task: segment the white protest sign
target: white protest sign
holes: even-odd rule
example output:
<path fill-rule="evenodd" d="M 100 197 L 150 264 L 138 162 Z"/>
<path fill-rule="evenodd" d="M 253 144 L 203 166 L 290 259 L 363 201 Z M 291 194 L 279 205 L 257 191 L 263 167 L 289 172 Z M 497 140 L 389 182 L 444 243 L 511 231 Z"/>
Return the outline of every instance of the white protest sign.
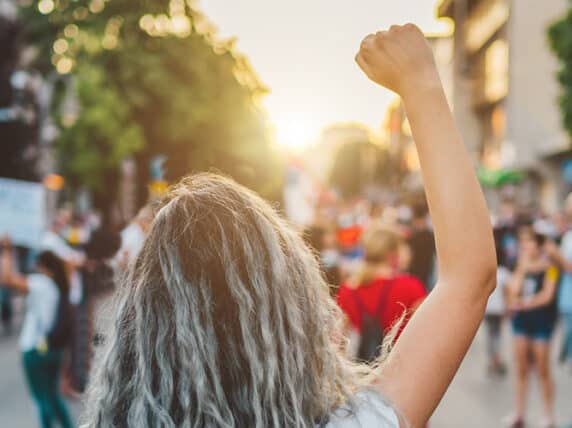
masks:
<path fill-rule="evenodd" d="M 19 245 L 27 247 L 34 247 L 38 246 L 46 227 L 46 195 L 45 190 L 42 184 L 16 180 L 0 178 L 0 236 L 7 234 L 15 245 Z"/>

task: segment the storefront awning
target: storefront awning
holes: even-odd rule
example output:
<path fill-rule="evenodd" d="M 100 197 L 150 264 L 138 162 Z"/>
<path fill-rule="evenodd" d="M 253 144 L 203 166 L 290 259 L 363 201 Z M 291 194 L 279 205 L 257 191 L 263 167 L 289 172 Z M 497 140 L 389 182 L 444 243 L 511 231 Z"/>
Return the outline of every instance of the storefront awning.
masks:
<path fill-rule="evenodd" d="M 483 167 L 480 167 L 477 172 L 478 178 L 481 184 L 485 187 L 493 188 L 502 186 L 508 184 L 516 184 L 520 182 L 525 178 L 524 174 L 520 171 L 513 169 L 508 169 L 490 170 Z"/>

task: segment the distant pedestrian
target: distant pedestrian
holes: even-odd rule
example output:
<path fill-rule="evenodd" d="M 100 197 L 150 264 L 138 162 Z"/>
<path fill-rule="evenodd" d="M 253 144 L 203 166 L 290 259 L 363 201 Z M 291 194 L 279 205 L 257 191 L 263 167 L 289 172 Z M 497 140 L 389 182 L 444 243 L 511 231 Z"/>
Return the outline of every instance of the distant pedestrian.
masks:
<path fill-rule="evenodd" d="M 379 355 L 384 336 L 388 334 L 395 323 L 412 313 L 422 301 L 426 294 L 422 283 L 413 276 L 403 274 L 399 272 L 399 259 L 401 240 L 397 232 L 384 226 L 373 225 L 364 233 L 363 240 L 364 261 L 362 265 L 354 276 L 341 286 L 338 298 L 338 302 L 348 319 L 350 328 L 359 334 L 355 355 L 359 361 L 372 362 Z M 406 325 L 402 323 L 400 330 Z"/>
<path fill-rule="evenodd" d="M 560 247 L 550 243 L 547 248 L 553 260 L 560 266 L 563 271 L 559 289 L 558 305 L 564 331 L 562 348 L 560 357 L 561 361 L 567 363 L 572 371 L 572 228 L 569 228 L 562 237 Z M 568 220 L 567 224 L 572 226 L 572 193 L 566 198 L 565 209 L 565 213 Z"/>
<path fill-rule="evenodd" d="M 129 264 L 133 263 L 137 257 L 143 245 L 150 225 L 153 219 L 154 213 L 153 207 L 150 205 L 146 205 L 140 210 L 136 216 L 121 232 L 121 245 L 114 259 L 113 264 L 120 270 L 125 270 Z"/>
<path fill-rule="evenodd" d="M 12 291 L 8 286 L 4 286 L 0 279 L 0 318 L 2 325 L 4 334 L 9 336 L 12 332 L 13 324 L 13 312 Z M 8 246 L 9 242 L 7 238 L 3 238 L 0 243 L 0 246 L 4 247 Z M 16 261 L 17 257 L 17 254 L 13 254 L 12 256 Z M 15 249 L 10 250 L 15 253 Z M 0 267 L 0 273 L 1 271 L 1 265 Z"/>
<path fill-rule="evenodd" d="M 516 389 L 514 414 L 508 424 L 514 428 L 524 427 L 530 374 L 534 365 L 538 374 L 544 403 L 544 428 L 554 428 L 554 386 L 550 363 L 550 343 L 557 319 L 556 294 L 558 271 L 554 266 L 549 266 L 542 253 L 545 237 L 538 234 L 530 225 L 519 229 L 519 257 L 509 290 L 509 308 L 514 314 L 512 320 L 516 369 Z"/>
<path fill-rule="evenodd" d="M 512 198 L 507 197 L 502 200 L 500 210 L 500 215 L 495 228 L 498 232 L 500 239 L 501 247 L 503 254 L 504 265 L 511 271 L 515 270 L 518 258 L 518 229 L 520 222 L 515 202 Z"/>
<path fill-rule="evenodd" d="M 341 284 L 341 278 L 340 255 L 336 243 L 336 235 L 334 230 L 329 229 L 324 226 L 314 225 L 305 229 L 304 234 L 305 242 L 315 251 L 326 280 L 330 287 L 330 290 L 333 297 L 337 296 L 338 291 Z"/>
<path fill-rule="evenodd" d="M 56 420 L 63 428 L 72 428 L 72 422 L 65 404 L 59 392 L 59 375 L 62 365 L 64 350 L 71 338 L 70 311 L 68 298 L 69 288 L 67 276 L 63 262 L 51 252 L 43 252 L 39 254 L 37 262 L 37 273 L 23 276 L 13 270 L 14 262 L 10 245 L 5 243 L 1 254 L 2 282 L 20 293 L 27 294 L 25 318 L 20 338 L 20 346 L 25 375 L 32 395 L 37 405 L 42 428 L 51 428 Z"/>
<path fill-rule="evenodd" d="M 433 233 L 429 226 L 428 215 L 428 208 L 426 202 L 422 201 L 414 204 L 412 208 L 413 217 L 412 222 L 411 235 L 409 236 L 408 243 L 411 250 L 411 260 L 408 271 L 422 282 L 427 292 L 430 291 L 433 285 L 433 277 L 435 262 L 435 242 Z"/>
<path fill-rule="evenodd" d="M 506 313 L 506 296 L 511 278 L 511 273 L 504 263 L 500 231 L 495 230 L 495 243 L 497 251 L 497 258 L 498 262 L 497 273 L 497 287 L 490 297 L 485 312 L 485 323 L 487 334 L 488 370 L 490 374 L 503 375 L 506 373 L 506 366 L 501 355 L 501 336 L 503 323 Z"/>

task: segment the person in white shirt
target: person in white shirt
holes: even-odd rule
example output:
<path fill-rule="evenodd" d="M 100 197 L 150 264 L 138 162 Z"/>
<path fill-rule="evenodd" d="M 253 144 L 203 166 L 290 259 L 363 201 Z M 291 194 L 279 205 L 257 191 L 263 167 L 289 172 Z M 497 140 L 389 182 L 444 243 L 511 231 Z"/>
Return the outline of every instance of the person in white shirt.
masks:
<path fill-rule="evenodd" d="M 112 262 L 114 267 L 122 269 L 126 269 L 135 260 L 143 246 L 149 227 L 153 219 L 153 210 L 151 206 L 147 205 L 140 210 L 134 220 L 125 227 L 121 232 L 121 246 Z"/>
<path fill-rule="evenodd" d="M 135 264 L 131 264 L 118 291 L 114 328 L 99 359 L 86 402 L 85 427 L 207 427 L 388 428 L 423 427 L 442 398 L 461 363 L 482 320 L 489 295 L 496 286 L 496 257 L 488 211 L 470 158 L 457 131 L 437 71 L 432 52 L 419 28 L 411 24 L 370 35 L 363 41 L 356 61 L 369 78 L 402 96 L 418 150 L 436 237 L 439 280 L 427 299 L 413 315 L 389 354 L 371 366 L 350 362 L 343 351 L 342 314 L 331 297 L 317 259 L 301 237 L 266 201 L 229 179 L 211 174 L 196 174 L 185 179 L 165 197 Z"/>
<path fill-rule="evenodd" d="M 73 248 L 60 236 L 61 229 L 65 226 L 65 221 L 64 214 L 60 214 L 53 224 L 51 228 L 44 233 L 39 246 L 39 251 L 51 251 L 62 260 L 66 263 L 66 271 L 67 269 L 70 285 L 70 302 L 74 304 L 79 304 L 83 297 L 83 293 L 81 279 L 78 269 L 85 263 L 86 258 L 84 253 Z"/>
<path fill-rule="evenodd" d="M 502 236 L 500 231 L 495 230 L 495 244 L 498 262 L 497 273 L 497 287 L 490 297 L 487 304 L 485 314 L 485 324 L 487 331 L 487 348 L 489 361 L 488 370 L 490 374 L 502 375 L 506 374 L 506 366 L 501 355 L 501 342 L 502 324 L 507 312 L 506 303 L 505 304 L 507 288 L 511 280 L 511 271 L 504 265 L 502 243 Z"/>
<path fill-rule="evenodd" d="M 25 374 L 30 391 L 38 409 L 40 422 L 43 428 L 49 428 L 53 426 L 53 422 L 57 421 L 63 428 L 72 428 L 72 422 L 68 411 L 59 391 L 59 375 L 62 365 L 64 350 L 55 341 L 50 343 L 50 335 L 56 324 L 58 313 L 65 306 L 60 303 L 61 299 L 67 299 L 67 295 L 69 286 L 64 264 L 54 253 L 45 251 L 39 254 L 37 261 L 37 273 L 26 276 L 22 276 L 13 269 L 14 262 L 10 245 L 5 245 L 1 253 L 2 277 L 2 283 L 21 293 L 26 294 L 26 311 L 19 342 Z"/>

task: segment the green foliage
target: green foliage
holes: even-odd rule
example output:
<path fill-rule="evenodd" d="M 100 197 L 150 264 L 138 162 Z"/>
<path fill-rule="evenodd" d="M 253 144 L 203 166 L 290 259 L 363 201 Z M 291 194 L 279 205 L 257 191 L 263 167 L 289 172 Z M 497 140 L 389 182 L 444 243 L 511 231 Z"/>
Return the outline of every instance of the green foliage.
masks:
<path fill-rule="evenodd" d="M 102 174 L 117 167 L 122 159 L 142 149 L 145 141 L 141 127 L 129 118 L 129 106 L 122 100 L 117 92 L 105 86 L 105 76 L 101 68 L 81 64 L 78 68 L 76 85 L 77 95 L 84 106 L 91 106 L 82 110 L 76 122 L 62 133 L 58 143 L 63 165 L 65 165 L 66 174 L 72 183 L 81 184 L 94 189 L 99 189 L 101 185 Z"/>
<path fill-rule="evenodd" d="M 560 68 L 557 75 L 561 88 L 561 94 L 559 99 L 559 103 L 562 117 L 562 123 L 568 134 L 572 137 L 572 5 L 565 15 L 550 26 L 548 30 L 548 36 L 551 48 L 560 62 Z"/>
<path fill-rule="evenodd" d="M 79 183 L 100 190 L 106 174 L 126 156 L 136 154 L 142 170 L 146 170 L 146 162 L 156 154 L 167 154 L 169 178 L 174 179 L 191 171 L 217 168 L 266 195 L 274 192 L 279 185 L 278 156 L 269 141 L 265 116 L 256 102 L 265 92 L 247 61 L 235 52 L 232 41 L 219 41 L 212 33 L 209 22 L 189 1 L 173 0 L 166 2 L 134 0 L 54 0 L 54 9 L 45 15 L 40 12 L 42 2 L 23 7 L 21 13 L 28 30 L 28 38 L 38 49 L 36 66 L 48 74 L 55 68 L 73 74 L 81 109 L 77 121 L 66 128 L 61 120 L 62 132 L 58 142 L 65 173 Z M 56 113 L 62 106 L 54 106 Z"/>

